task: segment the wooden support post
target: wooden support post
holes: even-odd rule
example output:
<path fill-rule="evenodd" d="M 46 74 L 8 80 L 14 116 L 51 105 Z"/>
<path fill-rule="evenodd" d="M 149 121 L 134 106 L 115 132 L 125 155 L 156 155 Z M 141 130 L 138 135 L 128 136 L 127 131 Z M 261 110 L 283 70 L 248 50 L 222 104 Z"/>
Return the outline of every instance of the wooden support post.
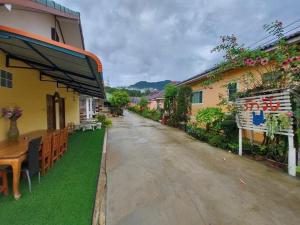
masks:
<path fill-rule="evenodd" d="M 249 131 L 251 132 L 250 135 L 250 141 L 251 145 L 253 145 L 254 135 L 254 131 L 253 130 Z"/>
<path fill-rule="evenodd" d="M 239 128 L 239 155 L 242 156 L 242 128 Z"/>
<path fill-rule="evenodd" d="M 294 137 L 290 135 L 288 137 L 288 147 L 289 145 L 288 154 L 288 171 L 289 175 L 294 176 L 296 176 L 296 150 L 294 146 Z"/>

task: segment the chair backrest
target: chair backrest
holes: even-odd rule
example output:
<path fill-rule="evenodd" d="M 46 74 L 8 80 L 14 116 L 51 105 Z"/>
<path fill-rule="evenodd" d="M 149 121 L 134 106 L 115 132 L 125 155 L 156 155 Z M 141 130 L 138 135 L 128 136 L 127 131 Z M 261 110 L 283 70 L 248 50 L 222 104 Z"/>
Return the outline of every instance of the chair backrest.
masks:
<path fill-rule="evenodd" d="M 67 129 L 64 129 L 64 142 L 66 145 L 68 141 L 68 137 L 69 133 Z"/>
<path fill-rule="evenodd" d="M 28 149 L 28 168 L 30 175 L 34 175 L 38 173 L 40 169 L 39 157 L 39 153 L 41 145 L 42 137 L 40 137 L 38 138 L 33 139 L 29 142 Z"/>
<path fill-rule="evenodd" d="M 59 138 L 60 142 L 60 144 L 61 146 L 64 142 L 64 133 L 65 129 L 61 129 L 60 132 L 60 140 Z"/>
<path fill-rule="evenodd" d="M 57 150 L 60 148 L 60 133 L 61 132 L 57 131 L 53 133 L 52 145 L 52 149 L 56 151 Z"/>
<path fill-rule="evenodd" d="M 43 137 L 42 152 L 42 157 L 46 156 L 51 154 L 52 144 L 52 134 L 50 133 L 51 134 L 47 134 Z"/>
<path fill-rule="evenodd" d="M 1 171 L 0 169 L 0 188 L 3 183 L 4 171 Z"/>

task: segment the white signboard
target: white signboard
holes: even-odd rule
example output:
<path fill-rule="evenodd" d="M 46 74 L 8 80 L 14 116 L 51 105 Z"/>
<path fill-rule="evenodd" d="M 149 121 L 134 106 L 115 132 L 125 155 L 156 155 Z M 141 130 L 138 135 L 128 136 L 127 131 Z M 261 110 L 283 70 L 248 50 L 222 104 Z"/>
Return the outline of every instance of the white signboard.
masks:
<path fill-rule="evenodd" d="M 286 114 L 291 117 L 292 115 L 292 106 L 291 101 L 290 94 L 289 90 L 283 90 L 279 91 L 272 91 L 259 95 L 237 99 L 236 103 L 238 111 L 237 114 L 237 122 L 239 129 L 239 154 L 242 155 L 242 129 L 263 132 L 267 132 L 266 123 L 266 119 L 269 114 L 278 114 L 282 113 Z M 280 130 L 277 134 L 283 135 L 287 135 L 289 143 L 288 162 L 288 166 L 289 174 L 296 177 L 296 151 L 294 147 L 294 142 L 293 135 L 294 137 L 292 120 L 291 118 L 290 126 L 286 129 Z"/>
<path fill-rule="evenodd" d="M 239 128 L 250 130 L 265 132 L 267 131 L 265 121 L 268 114 L 277 114 L 282 113 L 286 114 L 290 116 L 292 115 L 292 107 L 290 97 L 290 92 L 287 90 L 280 93 L 274 93 L 255 96 L 238 99 L 236 102 L 237 108 L 238 108 L 237 121 Z M 291 121 L 290 127 L 279 132 L 277 134 L 285 135 L 289 135 L 293 136 L 292 119 Z"/>

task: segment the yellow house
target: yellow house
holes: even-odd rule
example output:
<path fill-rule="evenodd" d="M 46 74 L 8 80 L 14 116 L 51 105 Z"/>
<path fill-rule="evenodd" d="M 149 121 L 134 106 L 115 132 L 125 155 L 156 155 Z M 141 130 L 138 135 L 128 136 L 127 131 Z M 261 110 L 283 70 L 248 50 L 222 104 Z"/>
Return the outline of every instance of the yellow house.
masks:
<path fill-rule="evenodd" d="M 18 119 L 18 126 L 20 134 L 43 129 L 59 129 L 65 127 L 68 122 L 79 123 L 80 118 L 79 107 L 79 96 L 82 94 L 103 99 L 105 98 L 102 73 L 102 65 L 99 59 L 93 54 L 84 50 L 84 44 L 79 13 L 66 8 L 52 1 L 48 5 L 40 1 L 18 0 L 0 0 L 0 110 L 4 108 L 20 107 L 23 112 L 22 117 Z M 8 119 L 0 118 L 0 142 L 4 140 L 10 124 Z"/>
<path fill-rule="evenodd" d="M 208 107 L 217 107 L 221 100 L 220 97 L 225 98 L 230 102 L 230 98 L 238 91 L 242 91 L 244 88 L 242 82 L 239 82 L 240 78 L 246 73 L 246 69 L 240 68 L 229 70 L 219 75 L 221 79 L 207 86 L 202 83 L 207 79 L 210 73 L 217 69 L 217 66 L 212 68 L 181 82 L 177 86 L 187 85 L 191 87 L 193 92 L 192 99 L 192 120 L 194 120 L 198 110 Z M 300 32 L 298 32 L 293 34 L 286 37 L 286 40 L 291 44 L 300 44 Z M 263 136 L 262 133 L 254 133 L 250 131 L 243 131 L 245 136 L 250 137 L 255 139 L 253 140 L 261 141 Z M 257 71 L 263 71 L 268 72 L 268 70 L 262 66 L 259 67 L 247 68 L 248 73 L 250 70 L 254 75 L 258 75 Z M 272 51 L 274 48 L 275 42 L 266 46 L 261 49 L 267 51 Z"/>
<path fill-rule="evenodd" d="M 237 92 L 238 90 L 242 90 L 243 88 L 241 83 L 239 83 L 239 79 L 245 74 L 246 70 L 242 68 L 238 68 L 227 71 L 219 75 L 221 78 L 220 80 L 211 84 L 207 86 L 202 83 L 207 79 L 210 73 L 217 69 L 217 67 L 214 67 L 195 76 L 189 78 L 177 84 L 177 86 L 187 85 L 191 87 L 193 91 L 192 102 L 192 116 L 195 116 L 199 109 L 210 107 L 216 107 L 220 102 L 220 95 L 227 97 L 230 101 L 230 96 Z M 291 35 L 287 36 L 288 43 L 293 44 L 300 44 L 300 31 Z M 256 75 L 258 70 L 262 71 L 263 70 L 268 71 L 261 65 L 260 68 L 254 67 L 250 70 Z M 275 43 L 267 46 L 263 47 L 263 50 L 268 51 L 273 51 Z M 249 71 L 249 68 L 246 69 Z"/>

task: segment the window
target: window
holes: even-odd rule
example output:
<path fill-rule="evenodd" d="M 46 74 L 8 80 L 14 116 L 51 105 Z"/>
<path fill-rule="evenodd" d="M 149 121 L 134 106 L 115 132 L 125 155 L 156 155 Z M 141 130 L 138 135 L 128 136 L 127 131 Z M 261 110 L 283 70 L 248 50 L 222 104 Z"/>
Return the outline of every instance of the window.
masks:
<path fill-rule="evenodd" d="M 12 88 L 12 74 L 8 72 L 1 70 L 0 71 L 0 87 Z"/>
<path fill-rule="evenodd" d="M 237 83 L 235 82 L 231 82 L 233 83 L 229 83 L 227 87 L 228 89 L 228 97 L 229 101 L 234 101 L 235 97 L 236 97 L 237 89 Z"/>
<path fill-rule="evenodd" d="M 193 91 L 192 98 L 192 104 L 203 103 L 203 91 L 195 91 L 194 93 Z"/>
<path fill-rule="evenodd" d="M 59 38 L 58 34 L 56 30 L 57 29 L 52 27 L 51 30 L 51 36 L 52 40 L 57 41 L 59 42 Z"/>

